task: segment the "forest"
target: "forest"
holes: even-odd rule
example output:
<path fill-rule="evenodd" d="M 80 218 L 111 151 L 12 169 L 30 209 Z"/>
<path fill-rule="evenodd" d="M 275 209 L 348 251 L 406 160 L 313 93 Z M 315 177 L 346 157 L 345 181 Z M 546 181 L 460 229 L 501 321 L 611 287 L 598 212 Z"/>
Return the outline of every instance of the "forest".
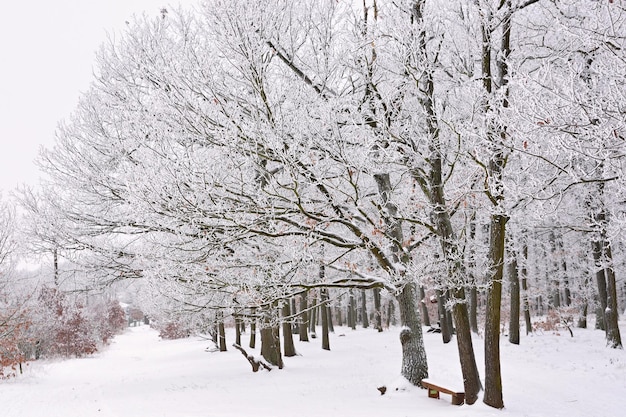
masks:
<path fill-rule="evenodd" d="M 370 327 L 379 331 L 400 325 L 401 375 L 416 386 L 430 375 L 423 332 L 440 331 L 443 344 L 456 343 L 467 405 L 481 400 L 497 410 L 504 407 L 500 353 L 501 343 L 520 344 L 520 334 L 559 329 L 569 334 L 591 322 L 606 339 L 607 349 L 623 349 L 618 321 L 626 308 L 625 252 L 626 202 L 626 4 L 620 0 L 306 0 L 205 0 L 192 9 L 169 7 L 127 22 L 126 30 L 103 43 L 95 62 L 93 82 L 72 114 L 59 124 L 53 148 L 43 149 L 37 161 L 44 179 L 38 187 L 25 186 L 2 198 L 0 228 L 0 376 L 17 375 L 22 363 L 44 357 L 89 355 L 125 328 L 129 319 L 115 294 L 132 291 L 135 305 L 166 338 L 206 333 L 225 351 L 225 328 L 237 329 L 236 347 L 246 350 L 240 332 L 258 333 L 262 357 L 250 361 L 271 369 L 283 367 L 283 358 L 295 355 L 293 339 L 315 337 L 319 322 L 323 349 L 331 350 L 328 335 L 334 325 Z M 476 361 L 474 336 L 484 338 L 484 364 Z M 20 268 L 26 259 L 38 269 Z"/>

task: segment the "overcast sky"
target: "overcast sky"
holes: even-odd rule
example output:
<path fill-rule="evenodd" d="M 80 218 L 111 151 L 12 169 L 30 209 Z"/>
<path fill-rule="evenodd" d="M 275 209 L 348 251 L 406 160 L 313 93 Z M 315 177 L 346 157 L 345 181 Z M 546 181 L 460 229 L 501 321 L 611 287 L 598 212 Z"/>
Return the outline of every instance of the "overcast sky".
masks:
<path fill-rule="evenodd" d="M 133 14 L 157 15 L 161 7 L 171 4 L 179 4 L 179 0 L 7 0 L 2 3 L 0 32 L 0 189 L 5 193 L 22 183 L 36 184 L 39 175 L 33 161 L 37 155 L 40 146 L 52 146 L 56 124 L 68 116 L 76 106 L 80 93 L 88 88 L 92 75 L 95 53 L 111 32 L 123 28 L 125 21 L 131 19 Z M 196 0 L 181 0 L 182 5 L 196 5 Z"/>

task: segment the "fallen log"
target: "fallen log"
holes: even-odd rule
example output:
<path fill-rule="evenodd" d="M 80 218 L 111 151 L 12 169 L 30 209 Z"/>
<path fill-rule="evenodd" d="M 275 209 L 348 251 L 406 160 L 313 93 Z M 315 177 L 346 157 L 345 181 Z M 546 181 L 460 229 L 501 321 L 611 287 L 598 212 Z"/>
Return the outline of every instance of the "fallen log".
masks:
<path fill-rule="evenodd" d="M 237 344 L 233 344 L 233 348 L 234 347 L 242 353 L 242 354 L 248 361 L 251 364 L 253 372 L 256 372 L 262 367 L 270 372 L 273 368 L 264 361 L 260 359 L 256 359 L 253 355 L 248 354 L 244 348 Z"/>

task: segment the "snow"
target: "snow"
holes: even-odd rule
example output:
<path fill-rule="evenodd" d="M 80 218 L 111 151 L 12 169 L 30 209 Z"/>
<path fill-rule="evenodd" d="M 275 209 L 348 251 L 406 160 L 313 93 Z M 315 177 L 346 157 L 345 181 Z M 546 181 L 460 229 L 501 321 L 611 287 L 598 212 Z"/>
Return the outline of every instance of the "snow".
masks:
<path fill-rule="evenodd" d="M 0 403 L 4 417 L 89 417 L 93 416 L 116 417 L 285 416 L 421 416 L 568 416 L 624 416 L 622 399 L 626 389 L 626 352 L 605 347 L 604 333 L 596 330 L 575 329 L 574 337 L 549 333 L 523 337 L 519 346 L 510 345 L 503 337 L 501 345 L 505 409 L 501 411 L 490 408 L 480 402 L 472 406 L 452 406 L 448 395 L 442 394 L 440 400 L 428 398 L 426 391 L 411 386 L 400 377 L 401 347 L 398 338 L 400 327 L 380 333 L 370 329 L 337 328 L 331 336 L 331 352 L 322 350 L 319 338 L 307 343 L 295 341 L 299 356 L 285 359 L 285 369 L 252 373 L 250 365 L 240 353 L 231 347 L 224 353 L 206 351 L 213 344 L 198 337 L 172 341 L 160 340 L 155 331 L 145 325 L 129 329 L 102 352 L 88 358 L 31 363 L 23 376 L 0 383 Z M 440 335 L 424 332 L 431 381 L 458 387 L 461 380 L 455 341 L 446 345 L 442 344 Z M 483 363 L 483 340 L 478 336 L 474 339 L 478 363 Z M 382 397 L 376 387 L 387 385 L 387 393 Z M 258 355 L 258 351 L 247 348 L 248 352 Z"/>

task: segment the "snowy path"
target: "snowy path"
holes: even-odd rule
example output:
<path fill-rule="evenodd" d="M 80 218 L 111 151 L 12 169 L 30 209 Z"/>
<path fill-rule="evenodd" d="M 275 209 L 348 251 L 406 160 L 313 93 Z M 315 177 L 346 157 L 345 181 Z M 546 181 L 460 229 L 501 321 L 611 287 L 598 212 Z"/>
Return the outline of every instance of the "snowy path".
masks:
<path fill-rule="evenodd" d="M 246 416 L 261 417 L 324 416 L 333 417 L 459 416 L 554 417 L 618 417 L 626 415 L 622 403 L 626 390 L 626 352 L 605 348 L 602 332 L 577 330 L 574 338 L 549 334 L 522 338 L 522 346 L 512 346 L 503 339 L 502 350 L 506 410 L 497 411 L 482 405 L 455 407 L 450 405 L 448 395 L 440 401 L 428 399 L 424 391 L 404 385 L 397 376 L 400 365 L 400 347 L 397 329 L 378 334 L 371 330 L 340 329 L 331 338 L 332 352 L 321 351 L 319 340 L 296 344 L 301 356 L 286 359 L 286 370 L 254 373 L 240 353 L 231 348 L 227 353 L 205 352 L 208 342 L 196 338 L 174 341 L 160 341 L 156 332 L 146 327 L 131 328 L 103 352 L 93 357 L 66 361 L 34 363 L 23 377 L 0 383 L 0 417 L 213 417 Z M 460 381 L 455 342 L 443 346 L 439 335 L 425 334 L 432 380 L 441 381 Z M 482 363 L 481 338 L 476 338 L 477 360 Z M 380 396 L 375 388 L 384 384 L 391 388 L 385 396 Z M 396 385 L 407 390 L 395 391 Z"/>

